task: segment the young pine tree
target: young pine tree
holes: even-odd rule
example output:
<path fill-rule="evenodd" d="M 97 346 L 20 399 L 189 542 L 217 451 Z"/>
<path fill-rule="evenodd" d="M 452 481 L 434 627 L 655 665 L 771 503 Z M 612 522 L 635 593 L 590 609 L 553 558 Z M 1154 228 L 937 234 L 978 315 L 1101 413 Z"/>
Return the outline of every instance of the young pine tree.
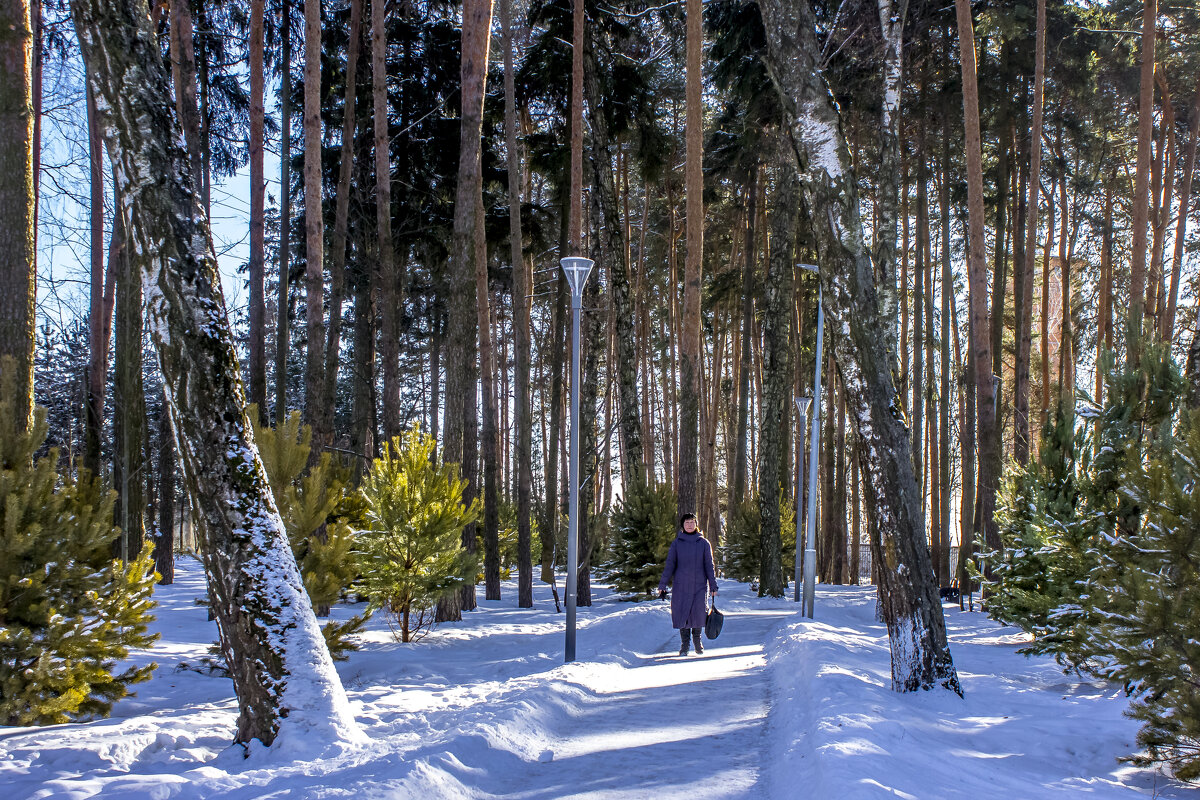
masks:
<path fill-rule="evenodd" d="M 478 499 L 468 507 L 462 502 L 466 482 L 458 478 L 457 465 L 433 461 L 435 441 L 415 428 L 388 443 L 363 480 L 361 491 L 366 503 L 366 529 L 359 532 L 358 539 L 362 552 L 362 575 L 359 586 L 374 608 L 383 608 L 398 622 L 400 642 L 409 642 L 432 624 L 433 610 L 439 600 L 474 582 L 479 559 L 461 546 L 461 530 L 480 516 Z"/>
<path fill-rule="evenodd" d="M 32 430 L 16 432 L 0 425 L 0 725 L 51 724 L 108 715 L 115 701 L 129 694 L 129 686 L 148 679 L 156 664 L 114 672 L 115 664 L 128 656 L 130 648 L 149 646 L 158 636 L 147 633 L 155 578 L 150 547 L 141 548 L 141 557 L 124 565 L 112 558 L 112 542 L 121 534 L 113 525 L 114 494 L 103 489 L 101 482 L 84 471 L 77 478 L 56 474 L 57 449 L 35 461 L 34 454 L 46 439 L 45 409 L 37 408 Z M 0 418 L 13 418 L 12 391 L 0 391 Z"/>
<path fill-rule="evenodd" d="M 255 425 L 255 437 L 277 507 L 281 516 L 307 592 L 314 607 L 328 609 L 357 578 L 359 566 L 354 547 L 353 526 L 361 521 L 361 509 L 357 508 L 356 494 L 347 491 L 350 471 L 335 464 L 328 453 L 323 453 L 315 464 L 309 467 L 312 435 L 310 426 L 301 425 L 299 412 L 294 411 L 276 428 Z M 334 659 L 344 660 L 346 651 L 358 649 L 349 637 L 358 632 L 370 616 L 365 612 L 342 622 L 327 622 L 321 630 Z M 259 418 L 253 408 L 248 415 L 253 421 Z"/>

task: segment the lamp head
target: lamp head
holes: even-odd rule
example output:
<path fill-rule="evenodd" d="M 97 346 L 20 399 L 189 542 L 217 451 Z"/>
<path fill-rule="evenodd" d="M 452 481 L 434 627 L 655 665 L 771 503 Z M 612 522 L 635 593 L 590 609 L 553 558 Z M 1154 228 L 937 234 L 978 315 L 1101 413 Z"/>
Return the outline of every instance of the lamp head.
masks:
<path fill-rule="evenodd" d="M 565 257 L 559 260 L 574 298 L 580 298 L 594 262 L 590 259 L 582 257 Z"/>
<path fill-rule="evenodd" d="M 819 269 L 817 265 L 804 263 L 798 263 L 797 267 L 806 271 L 814 272 L 815 273 L 819 272 Z"/>
<path fill-rule="evenodd" d="M 795 397 L 794 400 L 797 410 L 800 415 L 806 415 L 812 402 L 812 397 Z"/>

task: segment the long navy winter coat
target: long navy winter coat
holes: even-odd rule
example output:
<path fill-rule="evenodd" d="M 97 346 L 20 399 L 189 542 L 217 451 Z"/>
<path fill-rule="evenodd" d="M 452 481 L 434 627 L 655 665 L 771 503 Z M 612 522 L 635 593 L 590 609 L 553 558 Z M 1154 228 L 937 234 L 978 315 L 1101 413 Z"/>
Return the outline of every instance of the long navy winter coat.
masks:
<path fill-rule="evenodd" d="M 710 544 L 699 532 L 689 533 L 679 529 L 676 539 L 671 544 L 663 574 L 659 584 L 660 591 L 673 581 L 672 602 L 672 623 L 674 628 L 704 628 L 706 612 L 706 590 L 717 591 L 712 549 Z"/>

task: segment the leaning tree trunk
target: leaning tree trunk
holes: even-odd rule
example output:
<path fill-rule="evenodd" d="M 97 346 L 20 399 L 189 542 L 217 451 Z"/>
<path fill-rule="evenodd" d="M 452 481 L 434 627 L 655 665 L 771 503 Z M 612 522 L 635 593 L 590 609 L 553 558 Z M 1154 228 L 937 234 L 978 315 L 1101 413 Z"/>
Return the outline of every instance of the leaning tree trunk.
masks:
<path fill-rule="evenodd" d="M 232 677 L 240 711 L 236 742 L 258 738 L 267 745 L 281 738 L 289 744 L 362 739 L 302 583 L 256 449 L 208 226 L 169 105 L 169 84 L 147 6 L 140 0 L 75 0 L 72 10 L 91 88 L 103 101 L 98 105 L 126 218 L 131 220 L 130 241 L 140 256 L 149 316 L 185 482 L 195 514 L 222 650 Z"/>
<path fill-rule="evenodd" d="M 939 686 L 962 692 L 946 639 L 945 625 L 929 555 L 920 525 L 920 499 L 913 471 L 909 437 L 899 412 L 901 404 L 893 382 L 891 364 L 882 333 L 889 321 L 881 316 L 875 287 L 874 266 L 865 247 L 855 179 L 838 112 L 821 71 L 814 16 L 807 0 L 760 0 L 768 42 L 767 64 L 785 110 L 785 119 L 802 168 L 799 178 L 807 207 L 815 210 L 813 221 L 826 313 L 833 331 L 833 348 L 845 391 L 854 400 L 852 414 L 859 443 L 867 502 L 875 513 L 875 524 L 882 537 L 873 546 L 883 614 L 891 643 L 893 687 L 903 691 Z"/>
<path fill-rule="evenodd" d="M 5 76 L 0 82 L 0 217 L 5 221 L 0 227 L 0 376 L 12 369 L 15 419 L 0 421 L 24 429 L 32 419 L 33 367 L 35 332 L 36 263 L 35 259 L 34 124 L 32 81 L 33 55 L 29 0 L 0 0 L 0 66 Z"/>
<path fill-rule="evenodd" d="M 781 485 L 788 480 L 782 468 L 790 416 L 789 389 L 793 354 L 789 334 L 793 292 L 794 250 L 799 212 L 795 181 L 791 179 L 791 157 L 784 142 L 779 143 L 783 164 L 770 223 L 771 247 L 767 265 L 768 272 L 763 283 L 765 308 L 762 320 L 763 336 L 763 394 L 760 415 L 761 444 L 758 473 L 760 558 L 759 596 L 783 597 L 785 586 L 781 558 L 780 521 L 780 501 Z"/>
<path fill-rule="evenodd" d="M 876 283 L 881 314 L 887 325 L 884 333 L 888 349 L 895 361 L 897 349 L 897 322 L 896 259 L 897 221 L 900 202 L 900 173 L 901 145 L 899 131 L 901 96 L 903 85 L 903 36 L 908 0 L 876 0 L 884 46 L 884 92 L 881 122 L 881 146 L 878 207 L 879 230 L 875 246 Z"/>

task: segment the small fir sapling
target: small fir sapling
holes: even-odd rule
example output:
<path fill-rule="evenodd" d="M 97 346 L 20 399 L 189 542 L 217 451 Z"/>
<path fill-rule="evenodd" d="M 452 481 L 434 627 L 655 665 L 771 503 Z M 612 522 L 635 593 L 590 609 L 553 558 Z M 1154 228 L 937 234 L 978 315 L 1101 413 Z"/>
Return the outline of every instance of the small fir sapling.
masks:
<path fill-rule="evenodd" d="M 480 560 L 461 545 L 462 528 L 478 519 L 481 507 L 477 499 L 468 506 L 463 502 L 466 481 L 459 479 L 457 464 L 447 464 L 434 457 L 435 441 L 416 427 L 387 443 L 364 478 L 361 491 L 366 503 L 366 528 L 357 534 L 362 553 L 362 574 L 357 588 L 367 597 L 372 608 L 383 608 L 398 628 L 393 630 L 401 642 L 410 642 L 430 629 L 438 600 L 473 582 Z"/>
<path fill-rule="evenodd" d="M 627 487 L 624 495 L 612 517 L 612 552 L 608 573 L 616 591 L 629 595 L 651 597 L 655 594 L 671 543 L 675 536 L 677 500 L 668 483 L 647 483 L 640 480 Z"/>
<path fill-rule="evenodd" d="M 56 473 L 57 449 L 40 458 L 33 457 L 46 438 L 45 410 L 38 407 L 31 430 L 17 432 L 0 425 L 0 723 L 8 725 L 54 724 L 108 715 L 116 701 L 130 694 L 130 686 L 149 679 L 156 664 L 115 671 L 116 664 L 127 657 L 131 648 L 147 647 L 158 637 L 148 633 L 155 577 L 150 547 L 143 547 L 139 558 L 124 565 L 112 558 L 112 543 L 121 533 L 113 524 L 114 494 L 84 470 L 76 477 Z M 0 392 L 0 419 L 15 415 L 10 388 Z"/>

